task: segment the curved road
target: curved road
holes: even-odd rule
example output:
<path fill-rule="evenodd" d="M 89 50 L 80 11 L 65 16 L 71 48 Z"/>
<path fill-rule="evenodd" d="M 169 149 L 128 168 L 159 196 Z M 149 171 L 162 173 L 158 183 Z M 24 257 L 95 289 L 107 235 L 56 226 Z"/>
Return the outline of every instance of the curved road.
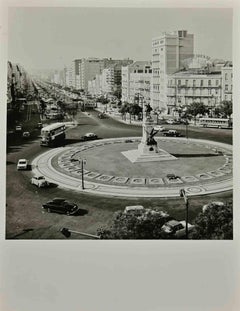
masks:
<path fill-rule="evenodd" d="M 123 208 L 128 205 L 132 205 L 141 204 L 145 206 L 157 207 L 169 211 L 173 217 L 180 219 L 184 219 L 185 215 L 185 207 L 182 199 L 146 199 L 114 198 L 102 197 L 80 193 L 69 190 L 64 190 L 57 187 L 53 187 L 45 189 L 39 189 L 29 183 L 32 173 L 31 171 L 16 171 L 16 165 L 19 158 L 27 158 L 30 162 L 38 155 L 48 150 L 39 146 L 39 139 L 33 141 L 29 141 L 22 145 L 9 146 L 7 159 L 6 202 L 6 238 L 31 239 L 60 239 L 64 238 L 58 230 L 62 227 L 66 227 L 85 232 L 95 234 L 98 228 L 107 224 L 111 221 L 112 216 L 115 211 Z M 100 137 L 105 138 L 135 136 L 141 136 L 142 128 L 137 126 L 123 124 L 110 118 L 106 119 L 97 119 L 98 112 L 92 111 L 89 116 L 87 113 L 78 113 L 77 118 L 78 126 L 74 128 L 69 129 L 67 133 L 67 144 L 71 144 L 79 141 L 80 137 L 87 132 L 94 132 Z M 80 207 L 88 212 L 85 216 L 68 216 L 52 213 L 42 213 L 41 205 L 54 197 L 64 197 L 79 204 Z M 194 128 L 189 128 L 190 137 L 196 137 L 215 140 L 226 143 L 231 143 L 232 131 L 226 130 Z M 220 194 L 191 199 L 189 215 L 191 221 L 195 218 L 197 214 L 201 209 L 202 205 L 211 200 L 224 200 L 232 197 L 232 191 Z M 178 126 L 167 126 L 163 125 L 167 128 L 178 128 L 184 132 L 184 127 Z M 71 238 L 80 239 L 79 235 Z M 23 230 L 29 230 L 25 234 Z"/>

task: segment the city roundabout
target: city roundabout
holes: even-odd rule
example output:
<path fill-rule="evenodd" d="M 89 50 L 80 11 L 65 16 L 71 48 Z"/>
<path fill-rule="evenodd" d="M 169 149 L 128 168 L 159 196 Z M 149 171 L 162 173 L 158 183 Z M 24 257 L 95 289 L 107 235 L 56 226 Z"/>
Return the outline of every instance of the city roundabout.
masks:
<path fill-rule="evenodd" d="M 32 162 L 32 170 L 34 174 L 43 175 L 51 182 L 57 184 L 60 188 L 69 189 L 90 194 L 129 197 L 179 197 L 180 189 L 185 189 L 187 195 L 191 196 L 211 194 L 231 190 L 233 186 L 232 173 L 232 146 L 227 144 L 204 140 L 167 137 L 159 137 L 155 138 L 162 151 L 171 156 L 173 158 L 158 161 L 154 160 L 143 161 L 132 163 L 131 158 L 131 151 L 136 152 L 136 148 L 141 144 L 141 137 L 130 137 L 126 138 L 119 138 L 105 139 L 79 143 L 69 146 L 57 148 L 49 150 L 35 158 Z M 126 157 L 126 153 L 130 154 Z"/>

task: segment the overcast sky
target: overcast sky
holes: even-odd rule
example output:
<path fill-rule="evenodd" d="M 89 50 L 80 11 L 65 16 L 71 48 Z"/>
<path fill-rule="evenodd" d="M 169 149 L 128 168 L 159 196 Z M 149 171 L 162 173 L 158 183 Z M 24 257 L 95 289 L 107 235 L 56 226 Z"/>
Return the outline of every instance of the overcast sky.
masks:
<path fill-rule="evenodd" d="M 151 39 L 164 31 L 171 31 L 183 29 L 195 35 L 195 53 L 207 55 L 215 58 L 232 59 L 232 9 L 201 9 L 125 8 L 46 8 L 14 7 L 9 9 L 9 28 L 8 59 L 13 62 L 17 62 L 21 64 L 27 69 L 61 68 L 69 64 L 73 59 L 87 57 L 110 57 L 118 59 L 127 57 L 137 60 L 151 60 Z"/>

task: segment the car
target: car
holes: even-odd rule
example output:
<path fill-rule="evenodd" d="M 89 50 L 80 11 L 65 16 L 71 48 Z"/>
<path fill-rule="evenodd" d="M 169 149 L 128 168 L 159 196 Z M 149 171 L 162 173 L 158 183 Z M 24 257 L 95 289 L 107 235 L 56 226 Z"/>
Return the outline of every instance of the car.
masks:
<path fill-rule="evenodd" d="M 220 201 L 214 201 L 212 202 L 211 202 L 207 204 L 205 204 L 202 208 L 202 212 L 206 212 L 209 208 L 214 208 L 223 207 L 224 205 L 224 203 Z"/>
<path fill-rule="evenodd" d="M 167 176 L 166 177 L 170 180 L 175 180 L 180 178 L 181 177 L 174 175 L 176 174 L 167 174 Z"/>
<path fill-rule="evenodd" d="M 30 133 L 28 132 L 23 132 L 22 137 L 26 138 L 30 137 Z"/>
<path fill-rule="evenodd" d="M 28 166 L 28 161 L 25 159 L 19 159 L 17 165 L 17 170 L 27 170 Z"/>
<path fill-rule="evenodd" d="M 178 238 L 185 238 L 186 236 L 186 221 L 184 220 L 182 221 L 178 221 L 182 224 L 183 228 L 178 230 L 175 232 L 175 236 Z M 188 233 L 191 233 L 195 227 L 195 226 L 189 223 L 188 224 Z"/>
<path fill-rule="evenodd" d="M 43 125 L 40 121 L 37 125 L 37 128 L 40 129 L 44 126 Z"/>
<path fill-rule="evenodd" d="M 66 214 L 69 216 L 71 215 L 75 215 L 79 210 L 78 204 L 70 202 L 63 198 L 54 198 L 53 200 L 49 201 L 42 205 L 42 209 L 48 210 L 46 211 L 49 212 L 55 212 L 59 213 Z"/>
<path fill-rule="evenodd" d="M 139 205 L 135 205 L 133 206 L 126 206 L 124 212 L 125 213 L 133 213 L 131 212 L 135 213 L 139 213 L 140 211 L 140 213 L 145 210 L 143 206 Z"/>
<path fill-rule="evenodd" d="M 84 141 L 97 139 L 99 137 L 94 133 L 87 133 L 83 136 L 82 137 L 82 138 Z"/>
<path fill-rule="evenodd" d="M 162 126 L 160 125 L 158 125 L 154 127 L 154 130 L 158 130 L 158 131 L 162 132 L 166 129 Z"/>
<path fill-rule="evenodd" d="M 50 184 L 49 183 L 45 178 L 44 176 L 33 176 L 31 179 L 31 184 L 35 185 L 40 188 L 41 187 L 46 187 Z"/>
<path fill-rule="evenodd" d="M 21 132 L 22 130 L 22 126 L 21 125 L 17 125 L 15 128 L 16 133 L 17 132 Z"/>
<path fill-rule="evenodd" d="M 165 136 L 172 137 L 182 137 L 182 134 L 175 130 L 169 130 L 165 132 L 163 132 L 164 137 Z"/>
<path fill-rule="evenodd" d="M 165 121 L 167 122 L 165 123 L 170 124 L 175 124 L 175 121 L 173 119 L 169 119 Z"/>
<path fill-rule="evenodd" d="M 161 227 L 161 230 L 165 232 L 166 233 L 170 234 L 174 234 L 179 230 L 184 229 L 184 227 L 182 223 L 176 220 L 171 220 L 167 222 Z"/>

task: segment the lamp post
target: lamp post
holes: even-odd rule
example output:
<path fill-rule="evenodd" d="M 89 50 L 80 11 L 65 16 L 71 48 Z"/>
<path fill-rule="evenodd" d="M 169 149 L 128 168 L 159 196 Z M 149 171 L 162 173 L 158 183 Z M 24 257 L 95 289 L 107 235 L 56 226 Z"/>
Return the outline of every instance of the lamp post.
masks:
<path fill-rule="evenodd" d="M 84 187 L 84 164 L 86 164 L 86 159 L 79 159 L 79 162 L 81 162 L 81 166 L 82 178 L 82 190 L 86 189 Z"/>
<path fill-rule="evenodd" d="M 185 189 L 180 189 L 180 197 L 183 197 L 185 202 L 186 210 L 186 239 L 188 239 L 188 213 L 189 205 L 188 198 L 186 194 Z"/>
<path fill-rule="evenodd" d="M 77 158 L 79 159 L 77 159 L 73 158 L 72 157 L 71 162 L 79 162 L 80 165 L 81 163 L 81 172 L 82 186 L 82 190 L 83 190 L 85 189 L 84 184 L 84 166 L 86 163 L 86 159 Z"/>

